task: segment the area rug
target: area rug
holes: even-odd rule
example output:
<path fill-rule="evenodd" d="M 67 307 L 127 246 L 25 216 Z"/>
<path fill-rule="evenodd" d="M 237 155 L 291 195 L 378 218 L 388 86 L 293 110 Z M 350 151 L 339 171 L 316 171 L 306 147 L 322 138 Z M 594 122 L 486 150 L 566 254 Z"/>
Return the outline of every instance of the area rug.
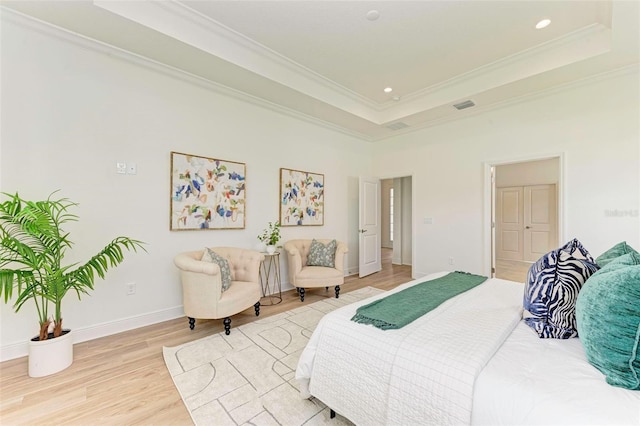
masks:
<path fill-rule="evenodd" d="M 327 313 L 337 308 L 383 292 L 371 286 L 342 294 L 339 299 L 330 298 L 310 304 L 231 329 L 229 337 L 221 333 L 175 347 L 163 347 L 163 353 L 166 365 L 181 396 L 193 420 L 196 425 L 283 425 L 287 426 L 332 424 L 332 426 L 351 425 L 349 421 L 339 416 L 330 420 L 329 409 L 323 403 L 315 399 L 302 399 L 299 395 L 295 374 L 299 357 L 320 319 Z"/>

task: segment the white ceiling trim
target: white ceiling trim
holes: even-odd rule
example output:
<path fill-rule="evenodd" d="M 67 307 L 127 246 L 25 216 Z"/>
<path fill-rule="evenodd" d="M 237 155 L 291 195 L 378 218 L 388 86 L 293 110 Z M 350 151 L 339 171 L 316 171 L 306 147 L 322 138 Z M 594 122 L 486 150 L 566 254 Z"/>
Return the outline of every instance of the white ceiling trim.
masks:
<path fill-rule="evenodd" d="M 414 132 L 423 129 L 433 127 L 465 118 L 508 107 L 525 102 L 554 95 L 558 93 L 588 85 L 629 74 L 640 72 L 640 65 L 636 63 L 600 73 L 587 76 L 581 79 L 575 80 L 557 85 L 543 90 L 538 90 L 486 105 L 477 106 L 461 111 L 457 114 L 434 119 L 420 124 L 413 124 L 409 127 L 394 132 L 393 134 L 376 138 L 370 138 L 373 142 L 379 141 L 400 135 Z"/>
<path fill-rule="evenodd" d="M 129 62 L 135 65 L 143 67 L 223 95 L 229 96 L 248 103 L 337 132 L 362 140 L 372 142 L 382 140 L 460 119 L 462 115 L 458 114 L 433 120 L 427 123 L 417 125 L 379 137 L 373 137 L 356 131 L 352 131 L 340 126 L 280 105 L 212 81 L 180 69 L 128 51 L 41 20 L 7 8 L 0 5 L 0 17 L 5 20 L 32 30 L 41 32 L 69 43 Z M 541 97 L 582 85 L 630 72 L 638 72 L 639 64 L 633 64 L 628 66 L 552 87 L 546 90 L 526 94 L 504 101 L 485 106 L 479 106 L 461 113 L 466 116 L 470 116 L 501 108 L 528 100 Z M 591 30 L 595 34 L 608 32 L 599 27 Z M 575 39 L 582 39 L 580 35 L 574 33 Z"/>
<path fill-rule="evenodd" d="M 567 35 L 499 60 L 436 85 L 403 97 L 400 101 L 392 101 L 378 104 L 290 60 L 260 44 L 179 2 L 118 2 L 103 0 L 94 0 L 95 5 L 209 53 L 273 81 L 277 82 L 316 99 L 378 125 L 386 124 L 423 111 L 467 99 L 478 93 L 607 52 L 611 49 L 611 29 L 601 24 L 594 24 Z"/>
<path fill-rule="evenodd" d="M 264 77 L 294 89 L 309 96 L 375 123 L 377 119 L 373 102 L 298 64 L 178 2 L 125 1 L 95 0 L 92 4 L 183 42 Z"/>
<path fill-rule="evenodd" d="M 611 30 L 601 24 L 594 24 L 570 34 L 504 58 L 413 94 L 396 103 L 393 108 L 389 110 L 382 123 L 388 123 L 416 113 L 443 105 L 451 104 L 468 99 L 478 93 L 523 79 L 611 51 Z"/>
<path fill-rule="evenodd" d="M 369 142 L 375 141 L 372 137 L 317 118 L 247 93 L 193 74 L 184 70 L 114 46 L 69 30 L 0 5 L 0 19 L 33 31 L 39 32 L 67 43 L 111 57 L 119 59 L 129 63 L 179 80 L 228 97 L 241 101 L 333 131 L 341 133 L 351 137 Z"/>

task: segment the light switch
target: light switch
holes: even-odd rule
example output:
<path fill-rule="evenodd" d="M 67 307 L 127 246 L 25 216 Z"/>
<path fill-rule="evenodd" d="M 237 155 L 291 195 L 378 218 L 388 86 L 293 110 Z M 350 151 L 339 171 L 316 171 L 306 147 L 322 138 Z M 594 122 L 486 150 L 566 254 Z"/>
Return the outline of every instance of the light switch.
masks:
<path fill-rule="evenodd" d="M 424 218 L 423 220 L 423 224 L 432 224 L 433 222 L 433 218 L 427 217 L 429 218 Z"/>
<path fill-rule="evenodd" d="M 122 162 L 117 162 L 116 165 L 117 173 L 120 174 L 126 174 L 127 170 L 127 166 L 126 163 Z"/>

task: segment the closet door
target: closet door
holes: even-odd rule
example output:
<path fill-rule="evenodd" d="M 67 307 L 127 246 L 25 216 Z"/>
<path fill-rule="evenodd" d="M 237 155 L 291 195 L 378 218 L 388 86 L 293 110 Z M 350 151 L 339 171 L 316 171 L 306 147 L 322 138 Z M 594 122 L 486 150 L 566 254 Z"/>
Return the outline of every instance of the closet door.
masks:
<path fill-rule="evenodd" d="M 523 260 L 524 256 L 524 242 L 523 238 L 524 224 L 524 212 L 523 214 L 524 194 L 523 187 L 506 187 L 502 188 L 497 188 L 496 195 L 496 258 L 507 260 Z"/>
<path fill-rule="evenodd" d="M 553 184 L 546 185 L 524 186 L 524 230 L 523 234 L 524 242 L 524 260 L 533 262 L 557 246 L 557 209 L 556 186 Z"/>

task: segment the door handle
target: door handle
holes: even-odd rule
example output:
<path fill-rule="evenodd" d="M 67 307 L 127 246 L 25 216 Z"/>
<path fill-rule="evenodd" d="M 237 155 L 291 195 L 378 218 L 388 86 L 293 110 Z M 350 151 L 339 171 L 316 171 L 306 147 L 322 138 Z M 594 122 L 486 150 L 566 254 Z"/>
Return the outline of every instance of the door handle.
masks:
<path fill-rule="evenodd" d="M 359 231 L 360 233 L 364 233 L 368 231 L 364 229 L 360 229 Z"/>
<path fill-rule="evenodd" d="M 529 229 L 532 227 L 530 226 L 525 226 L 525 229 Z"/>

